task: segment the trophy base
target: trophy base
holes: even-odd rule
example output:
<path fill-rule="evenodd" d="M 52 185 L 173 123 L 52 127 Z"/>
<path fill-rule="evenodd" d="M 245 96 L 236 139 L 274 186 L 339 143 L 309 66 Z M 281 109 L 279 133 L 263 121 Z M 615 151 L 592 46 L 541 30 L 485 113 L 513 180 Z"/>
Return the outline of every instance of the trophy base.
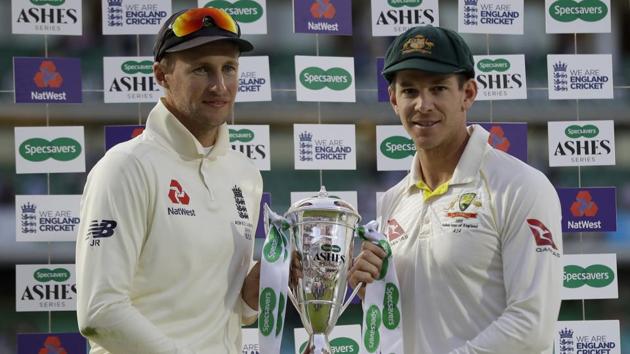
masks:
<path fill-rule="evenodd" d="M 321 333 L 317 333 L 319 334 L 314 334 L 310 335 L 306 346 L 304 350 L 301 354 L 332 354 L 332 350 L 330 346 L 327 334 Z"/>

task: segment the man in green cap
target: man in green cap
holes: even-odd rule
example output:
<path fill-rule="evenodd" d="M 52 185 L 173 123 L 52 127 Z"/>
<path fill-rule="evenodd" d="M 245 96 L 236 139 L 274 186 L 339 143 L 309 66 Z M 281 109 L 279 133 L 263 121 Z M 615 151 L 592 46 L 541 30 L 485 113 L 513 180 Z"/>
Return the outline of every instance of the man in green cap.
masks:
<path fill-rule="evenodd" d="M 377 211 L 382 232 L 388 237 L 401 288 L 404 352 L 426 354 L 463 353 L 510 353 L 514 354 L 551 353 L 555 322 L 559 312 L 562 281 L 562 243 L 560 203 L 554 187 L 542 173 L 488 144 L 489 133 L 478 125 L 466 126 L 466 115 L 477 95 L 473 58 L 468 46 L 457 33 L 444 28 L 425 26 L 410 29 L 396 38 L 387 50 L 383 74 L 389 83 L 390 104 L 417 148 L 409 175 L 384 194 Z M 354 287 L 360 282 L 371 283 L 379 274 L 385 251 L 371 243 L 365 242 L 350 271 L 350 284 Z"/>

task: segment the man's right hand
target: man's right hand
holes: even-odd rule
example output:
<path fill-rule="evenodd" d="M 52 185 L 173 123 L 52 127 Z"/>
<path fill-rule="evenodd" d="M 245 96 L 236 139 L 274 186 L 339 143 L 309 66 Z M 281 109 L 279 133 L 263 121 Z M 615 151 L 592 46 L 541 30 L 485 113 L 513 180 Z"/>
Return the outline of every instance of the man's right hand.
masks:
<path fill-rule="evenodd" d="M 353 289 L 362 281 L 365 285 L 374 281 L 379 275 L 382 265 L 382 260 L 386 257 L 387 253 L 382 248 L 375 244 L 368 241 L 363 241 L 360 254 L 354 258 L 352 267 L 349 272 L 349 276 L 348 280 L 350 285 Z M 365 294 L 365 286 L 359 290 L 358 294 L 361 299 L 363 299 Z"/>

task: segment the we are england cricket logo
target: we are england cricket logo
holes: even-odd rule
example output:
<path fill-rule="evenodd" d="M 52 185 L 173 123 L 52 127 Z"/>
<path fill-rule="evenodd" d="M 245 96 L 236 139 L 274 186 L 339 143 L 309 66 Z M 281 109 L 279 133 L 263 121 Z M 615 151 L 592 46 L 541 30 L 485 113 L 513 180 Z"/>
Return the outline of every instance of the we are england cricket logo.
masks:
<path fill-rule="evenodd" d="M 239 66 L 238 89 L 236 97 L 236 102 L 271 101 L 271 90 L 269 68 L 269 56 L 247 56 L 239 58 Z"/>
<path fill-rule="evenodd" d="M 547 12 L 547 33 L 595 33 L 610 32 L 611 28 L 610 15 L 610 0 L 546 0 Z"/>
<path fill-rule="evenodd" d="M 355 134 L 355 129 L 354 125 L 342 124 L 294 124 L 294 137 L 295 165 L 296 169 L 356 169 Z"/>
<path fill-rule="evenodd" d="M 459 0 L 460 7 L 459 22 L 459 32 L 478 33 L 523 34 L 523 24 L 522 20 L 523 6 L 523 0 L 516 1 L 512 0 L 508 1 L 504 0 Z"/>
<path fill-rule="evenodd" d="M 141 102 L 155 102 L 161 95 L 162 89 L 155 79 L 152 68 L 153 62 L 153 58 L 149 57 L 103 57 L 104 88 L 105 86 L 104 101 L 108 103 Z"/>
<path fill-rule="evenodd" d="M 11 5 L 12 9 L 12 33 L 19 34 L 39 34 L 62 35 L 82 35 L 82 7 L 81 0 L 39 0 L 21 1 L 13 0 Z"/>
<path fill-rule="evenodd" d="M 171 13 L 170 1 L 166 0 L 151 0 L 150 2 L 146 0 L 102 0 L 102 6 L 103 22 L 102 20 L 103 34 L 107 35 L 120 34 L 155 34 L 159 29 L 161 25 Z"/>
<path fill-rule="evenodd" d="M 80 223 L 79 213 L 80 195 L 16 195 L 16 241 L 75 241 L 76 235 L 76 226 Z"/>
<path fill-rule="evenodd" d="M 620 354 L 620 340 L 619 321 L 615 320 L 608 320 L 606 321 L 558 321 L 556 324 L 556 333 L 554 344 L 554 353 L 563 354 L 579 354 L 586 353 L 609 354 Z"/>
<path fill-rule="evenodd" d="M 576 166 L 615 165 L 614 125 L 613 121 L 574 121 L 572 122 L 548 122 L 549 146 L 549 159 L 551 167 L 558 166 Z"/>
<path fill-rule="evenodd" d="M 482 100 L 527 99 L 527 93 L 525 67 L 524 55 L 506 55 L 502 56 L 474 56 L 476 71 L 476 76 L 475 78 L 479 85 L 480 90 L 477 99 Z"/>
<path fill-rule="evenodd" d="M 266 6 L 266 0 L 235 0 L 231 1 L 223 0 L 215 0 L 211 1 L 199 0 L 199 7 L 213 7 L 223 9 L 233 17 L 240 25 L 242 33 L 247 34 L 267 34 L 265 10 Z"/>
<path fill-rule="evenodd" d="M 414 27 L 421 25 L 428 25 L 439 26 L 439 21 L 438 0 L 371 0 L 371 7 L 372 29 L 372 36 L 395 36 L 402 33 L 408 29 Z"/>
<path fill-rule="evenodd" d="M 548 73 L 549 99 L 613 99 L 612 59 L 611 55 L 548 55 Z"/>

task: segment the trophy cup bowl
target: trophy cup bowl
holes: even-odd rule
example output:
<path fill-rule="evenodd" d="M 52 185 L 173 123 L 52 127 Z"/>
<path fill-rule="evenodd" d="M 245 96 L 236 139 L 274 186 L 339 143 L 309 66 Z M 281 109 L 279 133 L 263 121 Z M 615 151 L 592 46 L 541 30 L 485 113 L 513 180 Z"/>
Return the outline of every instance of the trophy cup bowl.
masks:
<path fill-rule="evenodd" d="M 309 335 L 309 340 L 303 353 L 314 354 L 332 353 L 328 338 L 338 319 L 361 287 L 357 286 L 345 305 L 343 303 L 347 288 L 347 274 L 352 263 L 354 230 L 361 218 L 352 205 L 336 197 L 330 197 L 323 186 L 317 196 L 301 200 L 292 205 L 285 215 L 291 224 L 290 233 L 292 240 L 292 254 L 297 256 L 301 269 L 301 276 L 290 284 L 288 295 L 301 317 L 302 322 Z"/>

